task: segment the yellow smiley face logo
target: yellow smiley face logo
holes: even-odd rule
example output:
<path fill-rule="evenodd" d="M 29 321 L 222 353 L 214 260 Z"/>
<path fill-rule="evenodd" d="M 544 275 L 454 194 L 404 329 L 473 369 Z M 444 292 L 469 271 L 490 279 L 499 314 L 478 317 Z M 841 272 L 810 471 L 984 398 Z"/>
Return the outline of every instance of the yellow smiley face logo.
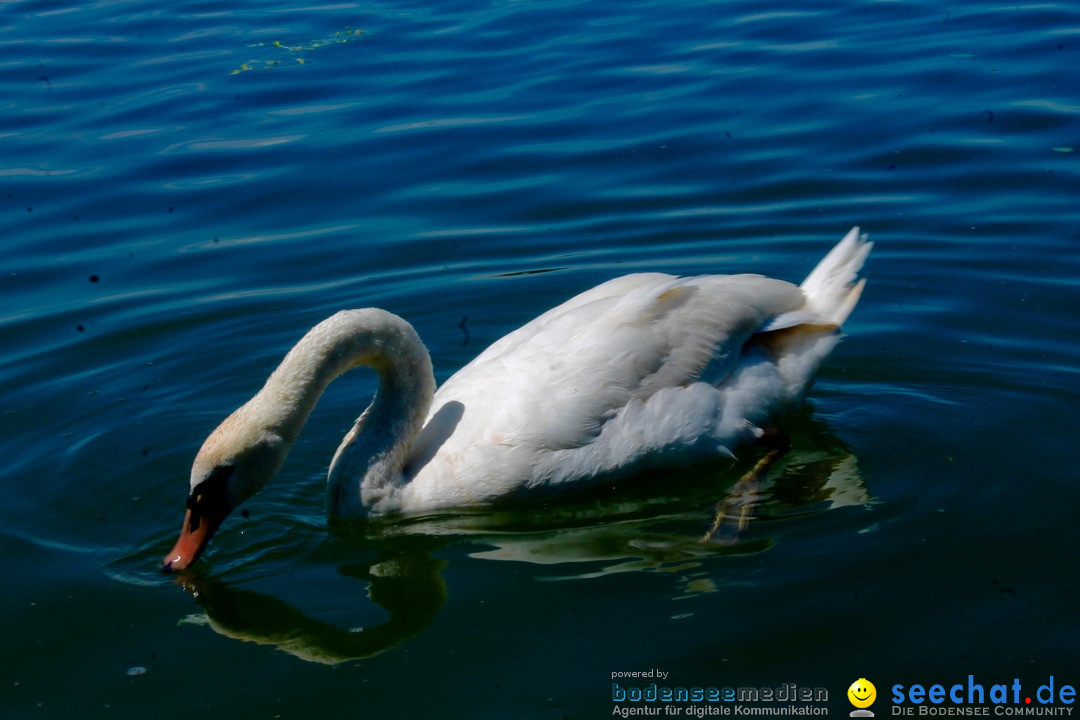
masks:
<path fill-rule="evenodd" d="M 864 678 L 860 678 L 849 687 L 847 694 L 850 702 L 857 708 L 863 709 L 872 705 L 876 698 L 876 689 L 874 685 Z"/>

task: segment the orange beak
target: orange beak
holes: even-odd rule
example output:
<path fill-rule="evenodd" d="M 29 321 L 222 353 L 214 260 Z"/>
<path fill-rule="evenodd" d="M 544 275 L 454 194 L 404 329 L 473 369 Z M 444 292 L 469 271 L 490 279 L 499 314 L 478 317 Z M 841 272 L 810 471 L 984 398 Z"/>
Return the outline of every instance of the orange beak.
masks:
<path fill-rule="evenodd" d="M 192 528 L 192 510 L 188 509 L 186 513 L 180 535 L 174 547 L 163 560 L 161 566 L 161 572 L 166 573 L 182 570 L 187 568 L 196 561 L 208 544 L 212 536 L 224 518 L 213 518 L 203 515 Z"/>

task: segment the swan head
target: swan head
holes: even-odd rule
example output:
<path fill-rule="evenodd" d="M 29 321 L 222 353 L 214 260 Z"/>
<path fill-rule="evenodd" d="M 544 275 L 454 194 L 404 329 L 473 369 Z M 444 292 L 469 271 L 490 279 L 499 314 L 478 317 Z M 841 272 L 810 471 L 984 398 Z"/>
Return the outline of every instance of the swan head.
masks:
<path fill-rule="evenodd" d="M 197 560 L 225 519 L 234 509 L 262 488 L 281 466 L 291 444 L 277 431 L 250 419 L 251 414 L 246 406 L 236 411 L 207 438 L 194 461 L 190 478 L 190 491 L 186 504 L 187 508 L 180 535 L 174 547 L 161 562 L 161 570 L 166 573 L 185 569 Z"/>

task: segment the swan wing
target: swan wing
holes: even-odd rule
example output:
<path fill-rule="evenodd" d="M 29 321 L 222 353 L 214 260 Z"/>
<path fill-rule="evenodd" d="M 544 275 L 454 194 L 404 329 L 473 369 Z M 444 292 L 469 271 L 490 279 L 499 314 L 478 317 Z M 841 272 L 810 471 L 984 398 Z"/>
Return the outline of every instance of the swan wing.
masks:
<path fill-rule="evenodd" d="M 806 299 L 798 287 L 786 282 L 754 275 L 679 277 L 662 274 L 640 274 L 616 278 L 573 298 L 499 340 L 443 384 L 436 394 L 428 424 L 417 440 L 406 474 L 413 494 L 450 493 L 455 504 L 503 494 L 509 489 L 574 479 L 579 472 L 567 454 L 601 442 L 606 460 L 588 470 L 589 475 L 614 470 L 653 448 L 702 434 L 717 413 L 704 406 L 719 403 L 716 389 L 731 377 L 748 338 L 771 318 L 799 307 Z"/>

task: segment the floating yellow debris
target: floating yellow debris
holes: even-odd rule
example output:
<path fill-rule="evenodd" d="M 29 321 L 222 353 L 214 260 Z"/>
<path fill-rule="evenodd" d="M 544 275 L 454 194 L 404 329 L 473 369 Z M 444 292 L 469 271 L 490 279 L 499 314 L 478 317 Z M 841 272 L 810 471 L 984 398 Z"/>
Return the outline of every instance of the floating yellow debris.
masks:
<path fill-rule="evenodd" d="M 258 48 L 272 48 L 295 54 L 309 52 L 330 45 L 347 43 L 358 38 L 363 34 L 364 30 L 347 27 L 328 36 L 297 45 L 287 45 L 278 39 L 270 43 L 261 42 L 250 44 L 249 47 Z M 265 58 L 242 63 L 240 67 L 231 71 L 233 75 L 255 69 L 267 69 L 280 65 L 282 61 L 278 58 Z M 296 64 L 305 65 L 307 60 L 303 57 L 295 57 Z"/>

